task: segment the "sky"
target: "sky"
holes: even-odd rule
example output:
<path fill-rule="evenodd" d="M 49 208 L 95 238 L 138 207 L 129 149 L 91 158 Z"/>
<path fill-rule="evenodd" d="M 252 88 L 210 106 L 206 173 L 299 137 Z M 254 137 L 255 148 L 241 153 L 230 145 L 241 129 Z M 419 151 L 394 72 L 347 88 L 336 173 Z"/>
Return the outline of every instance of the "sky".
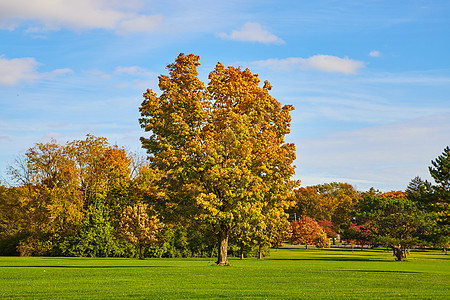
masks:
<path fill-rule="evenodd" d="M 8 180 L 7 167 L 36 143 L 55 139 L 60 143 L 85 138 L 86 133 L 105 137 L 112 143 L 143 154 L 138 138 L 147 134 L 138 125 L 139 107 L 143 100 L 142 94 L 149 88 L 158 93 L 158 75 L 167 74 L 166 67 L 181 53 L 200 55 L 199 77 L 206 82 L 208 74 L 219 61 L 227 66 L 247 68 L 272 84 L 271 95 L 283 104 L 293 105 L 291 132 L 285 140 L 296 144 L 296 177 L 305 186 L 335 182 L 348 182 L 363 191 L 373 187 L 382 191 L 403 190 L 415 176 L 432 181 L 427 169 L 450 142 L 450 0 L 357 0 L 229 1 L 63 0 L 0 0 L 0 177 L 3 183 Z"/>

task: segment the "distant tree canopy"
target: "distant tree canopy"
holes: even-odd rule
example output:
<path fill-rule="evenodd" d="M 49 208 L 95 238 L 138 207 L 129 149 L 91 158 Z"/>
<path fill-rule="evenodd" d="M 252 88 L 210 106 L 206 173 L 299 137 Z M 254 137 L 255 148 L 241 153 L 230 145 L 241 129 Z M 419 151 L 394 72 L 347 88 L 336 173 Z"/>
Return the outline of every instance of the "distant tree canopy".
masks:
<path fill-rule="evenodd" d="M 218 235 L 219 249 L 217 265 L 227 264 L 228 239 L 234 230 L 255 219 L 260 227 L 259 232 L 265 232 L 269 223 L 264 219 L 274 210 L 282 210 L 289 206 L 288 198 L 292 190 L 298 183 L 290 179 L 294 173 L 295 146 L 284 142 L 284 136 L 290 132 L 290 111 L 294 108 L 289 105 L 283 106 L 269 94 L 271 87 L 267 80 L 261 88 L 258 76 L 245 69 L 230 67 L 226 68 L 219 62 L 209 76 L 210 81 L 207 86 L 198 79 L 197 67 L 200 65 L 198 56 L 180 54 L 173 64 L 168 65 L 169 76 L 159 76 L 159 87 L 162 93 L 159 97 L 150 89 L 144 95 L 145 99 L 140 109 L 141 115 L 140 124 L 151 136 L 141 139 L 143 147 L 148 151 L 151 166 L 165 172 L 161 182 L 167 192 L 167 204 L 179 215 L 183 214 L 200 220 Z"/>
<path fill-rule="evenodd" d="M 414 203 L 409 199 L 405 197 L 395 197 L 393 192 L 382 195 L 365 195 L 358 203 L 356 214 L 356 219 L 358 223 L 366 225 L 372 239 L 372 244 L 388 246 L 393 249 L 395 257 L 401 262 L 404 258 L 405 250 L 411 248 L 419 243 L 418 235 L 421 229 L 426 224 L 426 215 L 418 209 Z"/>
<path fill-rule="evenodd" d="M 291 213 L 295 213 L 298 217 L 307 216 L 319 221 L 331 221 L 334 232 L 341 233 L 350 225 L 352 218 L 352 212 L 354 211 L 354 207 L 360 197 L 360 193 L 351 185 L 347 183 L 340 183 L 334 182 L 326 184 L 304 187 L 297 189 L 296 188 L 293 200 L 296 204 L 288 210 Z"/>

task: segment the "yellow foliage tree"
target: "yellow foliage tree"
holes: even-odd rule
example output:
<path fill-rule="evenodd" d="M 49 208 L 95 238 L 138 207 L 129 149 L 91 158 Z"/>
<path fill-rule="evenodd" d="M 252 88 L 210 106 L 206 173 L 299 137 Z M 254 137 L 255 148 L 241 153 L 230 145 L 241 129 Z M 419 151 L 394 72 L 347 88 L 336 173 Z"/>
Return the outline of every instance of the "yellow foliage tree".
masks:
<path fill-rule="evenodd" d="M 238 227 L 237 220 L 243 209 L 252 205 L 242 205 L 243 201 L 261 207 L 288 207 L 287 199 L 297 182 L 290 180 L 294 173 L 295 145 L 284 142 L 284 136 L 290 132 L 290 112 L 294 108 L 289 105 L 283 106 L 269 94 L 271 87 L 267 80 L 261 88 L 259 78 L 249 70 L 225 66 L 219 62 L 209 76 L 210 81 L 207 87 L 198 78 L 197 68 L 200 64 L 198 56 L 180 54 L 173 64 L 168 65 L 169 76 L 159 76 L 159 87 L 162 93 L 159 97 L 151 90 L 147 90 L 140 110 L 141 114 L 140 124 L 151 136 L 141 139 L 143 147 L 147 149 L 152 166 L 166 172 L 163 180 L 167 190 L 167 205 L 181 214 L 185 213 L 208 224 L 217 235 L 219 247 L 217 265 L 224 265 L 228 263 L 227 255 L 228 241 L 231 231 Z M 241 220 L 253 220 L 247 216 Z M 261 214 L 258 209 L 254 214 Z"/>
<path fill-rule="evenodd" d="M 143 259 L 143 250 L 144 246 L 154 244 L 158 241 L 158 235 L 163 226 L 156 215 L 148 216 L 148 206 L 139 202 L 136 205 L 127 207 L 121 215 L 120 227 L 123 235 L 132 243 L 138 247 L 139 259 Z"/>

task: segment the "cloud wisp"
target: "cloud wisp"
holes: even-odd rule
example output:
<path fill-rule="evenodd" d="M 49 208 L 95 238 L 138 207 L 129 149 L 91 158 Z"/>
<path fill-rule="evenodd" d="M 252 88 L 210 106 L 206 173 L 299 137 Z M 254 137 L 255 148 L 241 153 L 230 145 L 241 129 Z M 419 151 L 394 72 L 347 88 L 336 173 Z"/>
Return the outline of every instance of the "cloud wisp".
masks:
<path fill-rule="evenodd" d="M 253 62 L 254 65 L 271 69 L 283 71 L 292 71 L 299 68 L 309 70 L 315 70 L 325 72 L 341 73 L 349 75 L 352 74 L 357 74 L 361 68 L 365 66 L 364 62 L 356 60 L 350 59 L 348 57 L 342 58 L 330 55 L 315 55 L 308 58 L 294 57 L 283 59 L 271 59 Z"/>
<path fill-rule="evenodd" d="M 234 40 L 238 41 L 249 42 L 255 42 L 267 44 L 285 44 L 285 41 L 280 38 L 267 30 L 260 24 L 256 22 L 247 22 L 238 30 L 233 30 L 230 34 L 224 33 L 219 33 L 218 36 L 224 39 Z"/>
<path fill-rule="evenodd" d="M 369 55 L 371 57 L 380 57 L 381 55 L 381 53 L 379 51 L 375 50 L 374 50 L 370 52 Z"/>
<path fill-rule="evenodd" d="M 58 69 L 51 72 L 38 73 L 37 69 L 40 64 L 34 58 L 29 57 L 23 58 L 19 58 L 7 59 L 0 55 L 0 86 L 15 86 L 23 82 L 32 82 L 39 79 L 50 79 L 56 76 L 73 73 L 72 69 Z"/>

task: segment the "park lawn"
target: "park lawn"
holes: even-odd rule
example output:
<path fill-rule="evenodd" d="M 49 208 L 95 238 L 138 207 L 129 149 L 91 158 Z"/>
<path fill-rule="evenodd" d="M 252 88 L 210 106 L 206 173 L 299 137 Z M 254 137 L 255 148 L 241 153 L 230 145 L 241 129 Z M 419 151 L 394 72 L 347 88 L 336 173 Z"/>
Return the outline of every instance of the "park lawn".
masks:
<path fill-rule="evenodd" d="M 450 299 L 450 257 L 438 251 L 413 252 L 406 262 L 395 262 L 391 252 L 382 249 L 374 250 L 327 249 L 323 250 L 313 248 L 307 249 L 291 246 L 271 251 L 270 257 L 260 260 L 251 258 L 242 261 L 232 258 L 228 267 L 219 267 L 209 264 L 209 259 L 148 259 L 144 260 L 115 258 L 66 258 L 44 257 L 0 257 L 0 298 L 31 298 L 35 299 L 66 298 L 145 298 L 149 299 L 202 298 L 211 298 L 252 299 L 259 298 L 298 299 L 382 299 L 397 298 L 420 299 Z"/>

